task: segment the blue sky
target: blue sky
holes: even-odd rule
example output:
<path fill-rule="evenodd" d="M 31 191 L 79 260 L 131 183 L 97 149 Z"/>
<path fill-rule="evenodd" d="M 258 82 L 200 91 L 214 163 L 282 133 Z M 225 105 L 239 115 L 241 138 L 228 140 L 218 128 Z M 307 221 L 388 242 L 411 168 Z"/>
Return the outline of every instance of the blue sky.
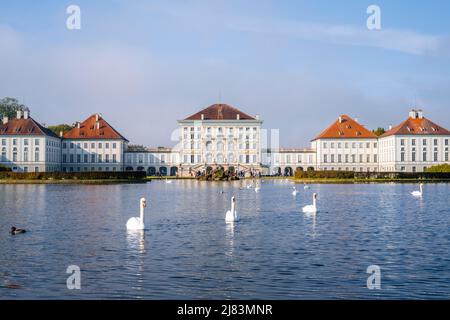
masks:
<path fill-rule="evenodd" d="M 31 108 L 33 117 L 46 124 L 69 123 L 82 120 L 94 112 L 99 112 L 132 142 L 151 146 L 172 145 L 171 134 L 177 126 L 176 121 L 218 101 L 231 104 L 250 114 L 261 114 L 266 128 L 279 128 L 281 144 L 287 147 L 305 147 L 313 137 L 342 113 L 356 117 L 369 128 L 394 125 L 403 120 L 414 103 L 425 110 L 425 115 L 446 127 L 450 127 L 450 3 L 442 1 L 247 1 L 139 1 L 20 1 L 0 2 L 0 96 L 16 96 Z M 370 31 L 366 29 L 367 6 L 375 4 L 381 7 L 382 31 Z M 80 5 L 82 29 L 73 31 L 66 30 L 66 7 L 72 4 Z"/>

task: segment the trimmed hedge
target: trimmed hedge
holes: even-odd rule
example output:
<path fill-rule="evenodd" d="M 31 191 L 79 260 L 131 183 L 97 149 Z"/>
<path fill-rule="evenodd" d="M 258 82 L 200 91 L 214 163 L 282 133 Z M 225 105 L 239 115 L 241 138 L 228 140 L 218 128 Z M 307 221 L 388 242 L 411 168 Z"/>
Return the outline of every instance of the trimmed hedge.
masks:
<path fill-rule="evenodd" d="M 1 165 L 0 166 L 0 172 L 8 172 L 12 171 L 11 168 Z"/>
<path fill-rule="evenodd" d="M 410 172 L 364 172 L 342 171 L 296 171 L 295 176 L 296 179 L 381 179 L 398 180 L 407 179 L 440 180 L 450 180 L 450 172 L 418 172 L 414 173 Z"/>
<path fill-rule="evenodd" d="M 30 172 L 24 173 L 20 172 L 0 172 L 0 179 L 23 180 L 138 180 L 146 178 L 146 172 L 142 171 L 127 171 L 125 172 L 73 172 L 69 173 L 65 172 Z"/>

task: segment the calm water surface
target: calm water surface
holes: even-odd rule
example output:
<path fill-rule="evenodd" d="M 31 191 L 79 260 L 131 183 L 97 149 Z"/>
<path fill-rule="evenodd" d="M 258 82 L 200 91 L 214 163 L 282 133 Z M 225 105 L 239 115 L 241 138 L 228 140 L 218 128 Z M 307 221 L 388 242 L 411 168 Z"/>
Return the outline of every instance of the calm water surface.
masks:
<path fill-rule="evenodd" d="M 259 194 L 252 189 L 238 189 L 247 182 L 209 183 L 182 180 L 167 184 L 161 180 L 145 184 L 101 185 L 0 185 L 0 299 L 30 298 L 49 299 L 94 299 L 101 298 L 124 299 L 377 299 L 421 299 L 450 298 L 450 184 L 425 184 L 423 199 L 414 199 L 409 193 L 418 187 L 410 184 L 326 185 L 312 185 L 310 190 L 303 190 L 302 185 L 296 198 L 291 195 L 292 184 L 281 181 L 265 181 Z M 124 226 L 128 218 L 139 215 L 139 199 L 142 195 L 147 198 L 146 223 L 149 229 L 143 233 L 128 233 Z M 81 290 L 68 290 L 66 286 L 66 267 L 77 264 L 81 269 Z M 381 290 L 367 290 L 367 267 L 374 264 L 381 267 Z M 224 216 L 233 194 L 237 196 L 237 207 L 242 221 L 233 226 L 225 224 Z M 301 214 L 301 207 L 312 202 L 312 192 L 318 192 L 319 213 L 314 217 Z M 30 231 L 13 237 L 7 233 L 12 224 Z"/>

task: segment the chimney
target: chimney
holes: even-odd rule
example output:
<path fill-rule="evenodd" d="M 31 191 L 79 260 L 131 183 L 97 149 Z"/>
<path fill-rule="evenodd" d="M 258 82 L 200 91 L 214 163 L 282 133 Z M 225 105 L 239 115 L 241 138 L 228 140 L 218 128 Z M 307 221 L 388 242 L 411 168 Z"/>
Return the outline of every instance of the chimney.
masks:
<path fill-rule="evenodd" d="M 239 120 L 240 120 L 240 115 L 238 114 L 236 114 L 236 119 Z"/>
<path fill-rule="evenodd" d="M 423 119 L 423 110 L 419 109 L 418 111 L 417 109 L 417 116 L 419 119 Z"/>
<path fill-rule="evenodd" d="M 201 120 L 204 120 L 204 114 L 201 114 Z"/>
<path fill-rule="evenodd" d="M 7 124 L 9 119 L 8 118 L 7 116 L 4 116 L 2 120 L 3 124 Z"/>
<path fill-rule="evenodd" d="M 338 120 L 340 124 L 341 122 L 342 124 L 342 116 L 339 116 Z"/>
<path fill-rule="evenodd" d="M 413 119 L 416 119 L 417 115 L 417 111 L 416 109 L 412 109 L 409 113 L 409 117 Z"/>
<path fill-rule="evenodd" d="M 359 123 L 358 118 L 356 118 L 353 120 L 357 123 Z"/>
<path fill-rule="evenodd" d="M 28 119 L 29 117 L 29 111 L 24 111 L 24 119 Z"/>
<path fill-rule="evenodd" d="M 392 125 L 389 125 L 388 130 L 392 130 Z"/>
<path fill-rule="evenodd" d="M 101 129 L 100 128 L 100 125 L 98 121 L 97 121 L 95 125 L 97 130 Z"/>
<path fill-rule="evenodd" d="M 100 121 L 99 120 L 99 116 L 98 112 L 95 116 L 96 122 Z"/>
<path fill-rule="evenodd" d="M 261 116 L 257 115 L 254 117 L 258 120 L 261 118 L 259 117 Z"/>
<path fill-rule="evenodd" d="M 59 136 L 62 137 L 63 137 L 63 133 L 62 129 L 59 133 Z"/>
<path fill-rule="evenodd" d="M 21 119 L 22 117 L 22 113 L 19 109 L 17 112 L 17 119 Z"/>
<path fill-rule="evenodd" d="M 77 122 L 76 126 L 79 130 L 80 126 L 80 122 Z"/>

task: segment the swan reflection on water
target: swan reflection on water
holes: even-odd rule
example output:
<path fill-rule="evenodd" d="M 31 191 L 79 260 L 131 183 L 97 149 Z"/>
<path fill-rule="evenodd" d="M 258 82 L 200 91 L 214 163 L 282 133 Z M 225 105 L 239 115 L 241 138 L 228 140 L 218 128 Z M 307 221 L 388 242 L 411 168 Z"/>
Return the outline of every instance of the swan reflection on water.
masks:
<path fill-rule="evenodd" d="M 312 221 L 312 226 L 311 224 L 312 229 L 312 233 L 311 234 L 313 239 L 317 238 L 316 237 L 316 214 L 314 213 L 308 213 L 304 214 L 305 217 Z"/>
<path fill-rule="evenodd" d="M 136 251 L 139 253 L 144 253 L 145 251 L 145 234 L 144 230 L 127 230 L 127 235 L 126 239 L 127 239 L 128 248 L 131 250 Z"/>
<path fill-rule="evenodd" d="M 234 234 L 235 232 L 236 224 L 232 223 L 227 223 L 226 226 L 226 233 L 225 237 L 226 241 L 226 252 L 225 252 L 227 256 L 232 257 L 234 253 Z"/>

